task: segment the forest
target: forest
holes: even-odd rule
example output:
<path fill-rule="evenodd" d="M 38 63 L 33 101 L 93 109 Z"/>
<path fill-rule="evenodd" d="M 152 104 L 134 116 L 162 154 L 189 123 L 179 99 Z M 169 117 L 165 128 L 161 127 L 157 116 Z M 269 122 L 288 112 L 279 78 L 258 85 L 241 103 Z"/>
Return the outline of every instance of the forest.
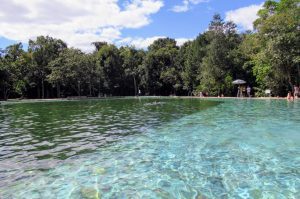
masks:
<path fill-rule="evenodd" d="M 109 96 L 132 96 L 137 95 L 140 89 L 142 95 L 158 95 L 162 96 L 177 95 L 197 95 L 200 91 L 207 93 L 211 96 L 236 96 L 237 87 L 231 83 L 236 79 L 242 79 L 247 81 L 247 85 L 251 86 L 255 96 L 264 96 L 265 89 L 270 89 L 273 96 L 284 96 L 296 85 L 300 84 L 300 15 L 299 0 L 287 0 L 275 1 L 267 0 L 262 9 L 258 13 L 258 19 L 253 23 L 254 31 L 238 32 L 237 27 L 233 22 L 225 22 L 219 14 L 215 14 L 208 27 L 207 31 L 198 35 L 194 40 L 186 42 L 181 46 L 177 45 L 175 39 L 169 38 L 156 39 L 147 49 L 137 49 L 132 46 L 124 46 L 120 47 L 101 41 L 95 41 L 90 44 L 95 47 L 93 52 L 86 53 L 74 48 L 69 48 L 64 41 L 47 36 L 40 36 L 28 42 L 28 49 L 24 49 L 22 43 L 17 43 L 0 50 L 0 99 L 5 100 L 12 98 L 58 98 L 72 96 L 88 96 L 92 97 Z"/>

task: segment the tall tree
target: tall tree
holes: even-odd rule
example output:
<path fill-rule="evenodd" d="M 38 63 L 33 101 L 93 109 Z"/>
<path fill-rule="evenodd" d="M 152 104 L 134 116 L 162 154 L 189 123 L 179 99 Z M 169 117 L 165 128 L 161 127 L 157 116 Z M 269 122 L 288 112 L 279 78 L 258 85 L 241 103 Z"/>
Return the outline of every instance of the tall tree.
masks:
<path fill-rule="evenodd" d="M 122 71 L 123 69 L 125 75 L 124 80 L 125 80 L 124 84 L 126 85 L 126 82 L 133 82 L 133 83 L 129 85 L 129 89 L 130 87 L 131 89 L 133 84 L 134 92 L 130 92 L 130 91 L 127 93 L 136 95 L 138 94 L 139 82 L 140 82 L 139 75 L 140 70 L 145 54 L 146 53 L 142 50 L 138 50 L 133 47 L 121 47 L 120 50 L 120 55 L 122 59 Z"/>
<path fill-rule="evenodd" d="M 232 81 L 236 73 L 234 63 L 230 56 L 233 56 L 232 51 L 238 47 L 239 42 L 239 38 L 236 32 L 236 25 L 231 22 L 226 23 L 221 19 L 220 15 L 216 14 L 211 22 L 209 27 L 209 31 L 205 33 L 206 38 L 209 43 L 206 48 L 206 55 L 203 59 L 202 64 L 200 68 L 200 89 L 207 91 L 214 95 L 223 93 L 226 94 L 230 94 L 232 90 Z"/>
<path fill-rule="evenodd" d="M 58 57 L 61 51 L 62 52 L 67 47 L 66 43 L 59 39 L 55 39 L 51 37 L 47 36 L 46 37 L 42 36 L 38 36 L 36 40 L 29 40 L 29 48 L 28 50 L 30 54 L 31 52 L 32 57 L 33 73 L 32 77 L 37 86 L 37 94 L 38 98 L 44 98 L 45 96 L 45 82 L 46 78 L 50 73 L 50 69 L 48 65 L 51 61 Z"/>
<path fill-rule="evenodd" d="M 56 83 L 58 82 L 68 88 L 72 88 L 76 93 L 79 96 L 83 95 L 82 94 L 82 89 L 83 85 L 87 85 L 89 81 L 88 77 L 89 67 L 88 60 L 85 54 L 80 51 L 80 50 L 72 48 L 68 49 L 66 49 L 62 51 L 58 57 L 49 64 L 52 69 L 52 70 L 51 74 L 47 77 L 51 83 Z"/>
<path fill-rule="evenodd" d="M 100 78 L 99 83 L 99 85 L 101 81 L 103 86 L 103 90 L 107 93 L 118 95 L 121 90 L 120 87 L 120 83 L 123 75 L 121 57 L 119 53 L 119 49 L 116 46 L 112 45 L 103 45 L 96 53 L 95 55 L 96 65 L 98 73 L 98 77 Z M 100 93 L 100 89 L 99 87 L 99 91 Z"/>
<path fill-rule="evenodd" d="M 180 50 L 180 54 L 183 54 L 184 58 L 184 66 L 182 76 L 184 84 L 184 89 L 188 91 L 187 95 L 191 95 L 200 83 L 198 77 L 200 74 L 200 69 L 203 59 L 205 56 L 207 51 L 206 46 L 208 45 L 208 41 L 205 35 L 206 34 L 199 34 L 197 38 L 193 41 L 186 44 L 182 46 Z"/>
<path fill-rule="evenodd" d="M 174 88 L 173 87 L 168 79 L 169 75 L 166 75 L 166 73 L 170 73 L 175 66 L 176 59 L 179 49 L 174 39 L 167 38 L 163 38 L 155 41 L 149 46 L 148 51 L 143 63 L 145 89 L 148 94 L 152 94 L 157 95 L 157 94 L 168 95 L 174 92 Z"/>
<path fill-rule="evenodd" d="M 292 90 L 293 84 L 300 84 L 300 33 L 299 28 L 300 20 L 299 15 L 300 11 L 299 0 L 267 0 L 262 8 L 258 13 L 259 18 L 254 23 L 255 31 L 238 34 L 234 23 L 224 21 L 219 14 L 214 15 L 207 31 L 201 34 L 194 40 L 190 41 L 179 47 L 174 39 L 168 38 L 158 39 L 151 44 L 146 51 L 136 49 L 132 47 L 117 47 L 106 42 L 97 41 L 92 43 L 95 47 L 95 51 L 91 54 L 82 52 L 77 49 L 69 49 L 63 41 L 47 36 L 41 36 L 29 41 L 29 48 L 27 52 L 22 49 L 22 45 L 18 44 L 10 46 L 0 52 L 0 90 L 2 98 L 7 98 L 9 94 L 14 97 L 20 96 L 35 97 L 49 97 L 65 95 L 87 95 L 92 96 L 105 94 L 120 95 L 136 95 L 139 88 L 147 95 L 190 95 L 200 91 L 207 91 L 212 95 L 233 95 L 235 89 L 232 84 L 233 80 L 237 78 L 245 79 L 254 88 L 257 95 L 261 95 L 266 88 L 270 88 L 277 95 L 284 95 L 288 89 Z"/>
<path fill-rule="evenodd" d="M 282 94 L 286 92 L 286 89 L 292 89 L 293 85 L 300 82 L 300 70 L 299 66 L 300 58 L 300 33 L 299 28 L 300 20 L 299 16 L 300 12 L 299 4 L 299 0 L 291 0 L 273 1 L 269 0 L 264 3 L 263 9 L 258 12 L 259 17 L 254 23 L 261 46 L 260 50 L 255 58 L 255 65 L 254 69 L 257 77 L 264 76 L 268 76 L 261 83 L 261 87 L 268 87 L 277 92 L 274 94 Z M 288 86 L 282 86 L 280 85 L 290 85 Z"/>
<path fill-rule="evenodd" d="M 11 93 L 17 94 L 19 95 L 23 95 L 26 88 L 26 75 L 28 68 L 28 59 L 21 43 L 16 44 L 8 46 L 4 51 L 0 59 L 0 74 L 1 78 L 0 82 L 1 88 L 3 94 L 3 98 L 6 100 Z"/>

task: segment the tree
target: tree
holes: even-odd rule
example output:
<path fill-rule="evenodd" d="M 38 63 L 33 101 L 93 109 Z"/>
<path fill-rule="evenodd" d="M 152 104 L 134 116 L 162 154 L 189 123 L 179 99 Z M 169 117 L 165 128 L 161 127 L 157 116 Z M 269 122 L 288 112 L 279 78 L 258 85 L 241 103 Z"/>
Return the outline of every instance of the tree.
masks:
<path fill-rule="evenodd" d="M 62 40 L 53 38 L 48 36 L 44 37 L 45 36 L 40 36 L 35 40 L 29 40 L 29 48 L 28 50 L 30 54 L 31 52 L 32 58 L 32 68 L 33 70 L 32 79 L 37 87 L 37 94 L 38 98 L 42 97 L 43 99 L 45 96 L 45 82 L 46 78 L 50 73 L 50 69 L 48 65 L 50 62 L 59 56 L 60 52 L 62 52 L 68 46 Z M 40 91 L 41 88 L 41 93 Z"/>
<path fill-rule="evenodd" d="M 138 91 L 140 79 L 137 77 L 141 76 L 139 74 L 141 66 L 142 65 L 145 54 L 146 53 L 142 50 L 138 50 L 132 47 L 121 47 L 120 50 L 120 55 L 122 59 L 122 71 L 123 69 L 125 75 L 124 80 L 124 85 L 126 85 L 126 82 L 131 82 L 133 79 L 133 84 L 129 84 L 132 85 L 133 85 L 134 91 L 135 92 L 127 92 L 130 94 L 134 93 L 134 96 L 136 96 Z M 131 87 L 130 85 L 129 88 Z"/>
<path fill-rule="evenodd" d="M 105 92 L 112 94 L 119 94 L 118 90 L 119 91 L 121 91 L 120 87 L 120 83 L 123 75 L 121 66 L 122 64 L 121 59 L 118 48 L 116 46 L 112 45 L 103 45 L 95 54 L 96 65 L 97 71 L 97 75 L 99 79 L 99 94 L 100 92 L 100 87 L 102 83 L 103 87 L 103 88 Z"/>
<path fill-rule="evenodd" d="M 206 34 L 199 34 L 197 38 L 193 41 L 185 44 L 181 47 L 180 52 L 181 56 L 185 56 L 183 58 L 183 68 L 182 77 L 184 85 L 184 89 L 188 91 L 187 95 L 191 95 L 200 83 L 199 81 L 200 71 L 201 73 L 200 68 L 204 57 L 205 57 L 208 43 L 207 39 L 205 35 Z"/>
<path fill-rule="evenodd" d="M 106 42 L 102 41 L 98 41 L 96 42 L 92 42 L 92 45 L 94 45 L 96 49 L 96 51 L 99 51 L 103 46 L 107 46 L 109 44 Z"/>
<path fill-rule="evenodd" d="M 89 76 L 87 75 L 89 71 L 89 63 L 86 55 L 79 50 L 77 49 L 72 48 L 68 49 L 64 49 L 60 54 L 59 57 L 54 60 L 51 62 L 49 64 L 52 70 L 51 74 L 46 78 L 48 78 L 50 82 L 63 84 L 66 88 L 71 88 L 75 91 L 78 96 L 81 96 L 82 92 L 82 86 L 87 84 L 88 81 L 89 83 Z"/>
<path fill-rule="evenodd" d="M 265 2 L 263 8 L 258 12 L 259 18 L 254 23 L 261 46 L 260 50 L 254 60 L 255 62 L 254 70 L 255 74 L 261 81 L 261 87 L 268 87 L 278 92 L 274 94 L 285 94 L 287 89 L 292 89 L 293 84 L 299 83 L 300 79 L 299 59 L 300 39 L 299 26 L 300 22 L 299 15 L 300 10 L 299 5 L 299 1 L 295 0 L 283 0 L 279 2 L 269 0 Z M 269 77 L 262 80 L 261 76 Z M 289 88 L 285 85 L 289 85 Z"/>
<path fill-rule="evenodd" d="M 103 41 L 97 41 L 92 43 L 95 47 L 95 51 L 91 53 L 86 53 L 74 48 L 70 48 L 61 40 L 46 36 L 41 36 L 29 41 L 29 48 L 27 52 L 23 50 L 21 44 L 12 45 L 0 51 L 0 93 L 2 98 L 25 96 L 26 97 L 49 97 L 65 95 L 77 95 L 100 96 L 104 94 L 117 95 L 136 95 L 139 89 L 147 95 L 192 95 L 199 91 L 208 92 L 212 95 L 219 95 L 224 94 L 228 96 L 235 94 L 232 83 L 233 79 L 243 79 L 255 89 L 256 95 L 262 95 L 264 90 L 268 88 L 272 90 L 274 95 L 285 95 L 287 91 L 292 89 L 293 84 L 300 84 L 300 33 L 299 28 L 300 20 L 299 15 L 300 11 L 299 0 L 267 0 L 262 9 L 258 13 L 258 19 L 254 22 L 255 32 L 237 33 L 236 26 L 233 22 L 226 22 L 216 13 L 209 25 L 208 30 L 201 34 L 195 39 L 187 42 L 181 46 L 177 46 L 175 39 L 169 38 L 160 38 L 155 41 L 145 50 L 138 50 L 133 47 L 118 47 Z"/>
<path fill-rule="evenodd" d="M 169 80 L 167 80 L 168 76 L 166 73 L 170 73 L 171 68 L 174 68 L 179 48 L 176 45 L 176 40 L 168 38 L 163 38 L 155 41 L 149 47 L 143 63 L 143 68 L 144 76 L 143 78 L 145 90 L 146 90 L 148 94 L 152 94 L 156 95 L 157 94 L 168 95 L 174 92 L 174 89 Z"/>
<path fill-rule="evenodd" d="M 2 55 L 0 59 L 0 72 L 1 80 L 0 82 L 1 88 L 3 95 L 4 100 L 8 99 L 9 95 L 12 94 L 23 95 L 26 87 L 26 75 L 28 68 L 28 59 L 21 43 L 11 45 L 7 47 L 3 52 L 2 50 Z"/>
<path fill-rule="evenodd" d="M 208 41 L 208 45 L 206 47 L 206 54 L 202 62 L 200 69 L 199 77 L 200 81 L 200 90 L 207 91 L 214 95 L 227 94 L 231 94 L 232 90 L 232 81 L 237 75 L 237 67 L 234 61 L 234 51 L 238 46 L 240 42 L 240 39 L 236 31 L 236 25 L 231 22 L 224 23 L 220 16 L 221 15 L 216 14 L 211 22 L 209 27 L 209 31 L 205 33 L 206 40 Z"/>

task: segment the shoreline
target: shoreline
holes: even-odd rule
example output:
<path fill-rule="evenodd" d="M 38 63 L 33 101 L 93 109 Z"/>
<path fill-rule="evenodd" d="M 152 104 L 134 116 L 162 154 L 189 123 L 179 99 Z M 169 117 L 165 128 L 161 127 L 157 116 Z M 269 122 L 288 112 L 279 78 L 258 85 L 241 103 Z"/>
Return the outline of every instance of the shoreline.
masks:
<path fill-rule="evenodd" d="M 236 99 L 243 100 L 248 99 L 246 100 L 253 99 L 257 100 L 260 99 L 275 99 L 279 100 L 286 99 L 286 97 L 205 97 L 191 96 L 191 98 L 209 99 Z M 295 100 L 297 100 L 296 98 Z"/>
<path fill-rule="evenodd" d="M 122 96 L 102 97 L 88 97 L 84 96 L 80 97 L 77 97 L 73 96 L 75 97 L 63 98 L 58 98 L 38 99 L 9 99 L 5 101 L 0 100 L 0 104 L 7 103 L 12 103 L 25 102 L 23 103 L 30 102 L 43 102 L 62 101 L 68 101 L 87 100 L 95 100 L 114 99 L 135 98 L 170 98 L 197 99 L 228 99 L 247 100 L 287 100 L 286 97 L 237 97 L 209 97 L 189 96 Z M 297 101 L 299 98 L 297 99 L 293 99 Z"/>

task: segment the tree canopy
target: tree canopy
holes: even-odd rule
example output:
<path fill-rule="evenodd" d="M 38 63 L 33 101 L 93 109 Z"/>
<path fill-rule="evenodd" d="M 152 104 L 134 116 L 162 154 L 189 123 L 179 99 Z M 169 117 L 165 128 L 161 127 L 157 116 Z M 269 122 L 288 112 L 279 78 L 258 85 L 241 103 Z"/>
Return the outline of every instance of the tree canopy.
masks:
<path fill-rule="evenodd" d="M 5 100 L 10 97 L 43 98 L 74 96 L 102 96 L 109 95 L 120 96 L 137 95 L 140 90 L 143 95 L 195 95 L 201 91 L 213 96 L 221 95 L 232 96 L 236 93 L 236 89 L 232 83 L 233 79 L 244 79 L 253 88 L 256 96 L 264 95 L 264 89 L 271 89 L 274 95 L 285 95 L 295 84 L 300 85 L 300 27 L 300 15 L 299 0 L 283 0 L 279 1 L 267 0 L 258 14 L 258 19 L 253 23 L 255 30 L 238 33 L 236 25 L 232 22 L 225 22 L 219 14 L 215 14 L 209 25 L 208 30 L 200 34 L 193 40 L 178 46 L 175 39 L 169 38 L 161 38 L 156 40 L 145 50 L 129 46 L 118 47 L 103 41 L 95 41 L 91 43 L 96 49 L 90 53 L 85 53 L 78 49 L 68 48 L 64 41 L 47 36 L 40 36 L 33 40 L 28 40 L 29 48 L 25 50 L 20 42 L 0 50 L 0 98 Z"/>

